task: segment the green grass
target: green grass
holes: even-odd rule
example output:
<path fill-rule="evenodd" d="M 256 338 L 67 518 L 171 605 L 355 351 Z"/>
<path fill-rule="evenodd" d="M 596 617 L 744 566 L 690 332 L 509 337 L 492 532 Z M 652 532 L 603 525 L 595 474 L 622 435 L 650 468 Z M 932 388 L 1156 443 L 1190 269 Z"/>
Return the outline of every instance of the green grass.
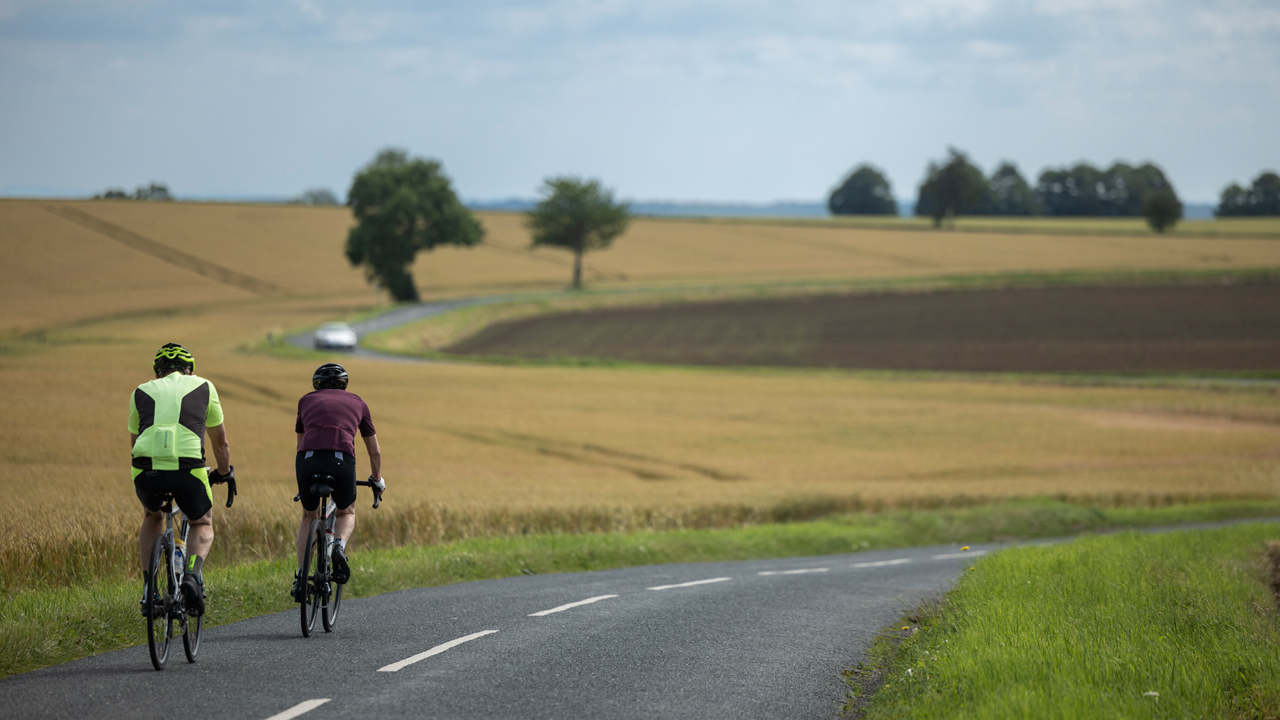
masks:
<path fill-rule="evenodd" d="M 1280 516 L 1280 501 L 1244 501 L 1104 509 L 1046 499 L 923 511 L 899 510 L 847 514 L 811 522 L 778 523 L 728 529 L 604 534 L 562 534 L 474 539 L 450 544 L 356 551 L 352 556 L 354 579 L 347 588 L 347 597 L 369 596 L 395 590 L 534 573 L 574 572 L 651 564 L 833 554 L 880 548 L 1061 536 L 1105 528 L 1139 527 L 1230 518 Z M 10 591 L 0 598 L 0 677 L 145 642 L 145 630 L 137 609 L 140 587 L 137 581 L 117 577 L 72 588 L 50 588 Z M 227 567 L 210 567 L 206 573 L 210 609 L 205 624 L 218 625 L 295 607 L 287 596 L 294 566 L 292 558 Z M 801 518 L 807 514 L 802 502 L 793 511 Z"/>
<path fill-rule="evenodd" d="M 1252 524 L 1224 528 L 1153 535 L 1130 533 L 1083 539 L 1068 544 L 1008 550 L 978 561 L 941 605 L 924 612 L 895 653 L 881 651 L 872 661 L 889 657 L 887 679 L 863 709 L 866 718 L 993 718 L 1276 717 L 1280 712 L 1280 622 L 1270 590 L 1264 543 L 1280 536 L 1277 525 Z M 850 680 L 866 673 L 853 671 Z"/>

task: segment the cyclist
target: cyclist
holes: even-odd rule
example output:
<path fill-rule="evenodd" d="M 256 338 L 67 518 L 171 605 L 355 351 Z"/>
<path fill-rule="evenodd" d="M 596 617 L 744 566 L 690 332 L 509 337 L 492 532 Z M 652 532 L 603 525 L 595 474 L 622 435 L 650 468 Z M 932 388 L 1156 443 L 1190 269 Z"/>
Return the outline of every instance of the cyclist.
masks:
<path fill-rule="evenodd" d="M 324 474 L 335 477 L 332 499 L 335 507 L 334 542 L 332 554 L 333 580 L 344 584 L 350 577 L 350 568 L 344 549 L 355 527 L 356 473 L 354 440 L 357 430 L 361 436 L 369 458 L 371 477 L 381 483 L 381 451 L 368 406 L 358 395 L 347 391 L 349 377 L 345 369 L 337 363 L 328 363 L 319 367 L 313 374 L 312 383 L 314 390 L 300 398 L 295 428 L 298 438 L 295 466 L 298 488 L 303 511 L 297 537 L 298 565 L 302 566 L 304 553 L 310 538 L 311 521 L 318 519 L 319 497 L 311 492 L 311 475 Z M 296 573 L 292 594 L 296 602 L 302 602 L 301 578 Z"/>
<path fill-rule="evenodd" d="M 194 359 L 186 347 L 169 342 L 157 352 L 153 361 L 155 379 L 139 386 L 130 397 L 129 424 L 132 452 L 132 471 L 135 493 L 146 510 L 138 538 L 143 576 L 148 573 L 150 556 L 156 537 L 163 532 L 164 520 L 161 507 L 167 496 L 171 496 L 190 523 L 187 566 L 181 586 L 186 606 L 196 616 L 204 613 L 204 590 L 202 567 L 213 541 L 211 480 L 221 482 L 234 477 L 221 405 L 213 383 L 194 374 Z M 217 467 L 210 473 L 205 468 L 204 439 L 207 431 Z M 148 602 L 144 596 L 141 605 L 143 615 L 147 612 Z"/>

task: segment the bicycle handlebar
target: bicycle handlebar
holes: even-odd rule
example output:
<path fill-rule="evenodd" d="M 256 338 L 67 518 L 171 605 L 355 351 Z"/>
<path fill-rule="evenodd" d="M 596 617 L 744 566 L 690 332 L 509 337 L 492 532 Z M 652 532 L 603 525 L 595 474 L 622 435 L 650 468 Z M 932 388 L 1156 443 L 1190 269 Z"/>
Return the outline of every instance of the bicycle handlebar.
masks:
<path fill-rule="evenodd" d="M 226 507 L 231 508 L 234 501 L 234 497 L 238 494 L 234 470 L 234 465 L 229 466 L 229 472 L 225 475 L 220 474 L 216 469 L 210 469 L 208 472 L 210 484 L 222 484 L 224 483 L 228 485 L 228 493 Z"/>
<path fill-rule="evenodd" d="M 374 495 L 374 501 L 372 506 L 375 510 L 379 507 L 386 485 L 385 480 L 380 478 L 376 480 L 370 475 L 367 481 L 359 481 L 355 484 L 359 486 L 366 486 L 372 488 Z"/>
<path fill-rule="evenodd" d="M 372 507 L 376 509 L 379 507 L 382 497 L 383 492 L 386 487 L 385 480 L 380 479 L 375 482 L 371 475 L 367 481 L 357 481 L 356 485 L 369 487 L 373 489 L 375 498 Z M 293 502 L 300 502 L 300 493 L 294 495 Z"/>

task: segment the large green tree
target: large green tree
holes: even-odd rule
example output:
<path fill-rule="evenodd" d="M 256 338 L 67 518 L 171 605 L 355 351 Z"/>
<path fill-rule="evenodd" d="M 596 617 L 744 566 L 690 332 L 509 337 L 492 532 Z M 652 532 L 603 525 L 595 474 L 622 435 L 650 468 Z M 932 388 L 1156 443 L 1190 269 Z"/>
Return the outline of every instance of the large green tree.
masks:
<path fill-rule="evenodd" d="M 1148 163 L 1135 167 L 1118 162 L 1104 171 L 1083 162 L 1071 168 L 1047 169 L 1039 176 L 1036 192 L 1046 214 L 1061 216 L 1139 216 L 1143 214 L 1144 199 L 1151 193 L 1173 189 L 1163 172 L 1155 165 Z"/>
<path fill-rule="evenodd" d="M 457 197 L 439 162 L 431 159 L 411 158 L 401 149 L 385 149 L 356 174 L 347 199 L 358 224 L 349 231 L 345 253 L 352 265 L 363 266 L 370 280 L 376 280 L 398 301 L 417 301 L 419 296 L 410 268 L 418 252 L 442 245 L 473 246 L 483 241 L 484 230 L 478 221 Z"/>
<path fill-rule="evenodd" d="M 1171 188 L 1164 188 L 1148 192 L 1143 199 L 1142 212 L 1150 227 L 1157 233 L 1162 233 L 1173 228 L 1183 216 L 1183 205 Z"/>
<path fill-rule="evenodd" d="M 615 238 L 625 231 L 630 221 L 629 206 L 625 203 L 615 202 L 612 191 L 602 187 L 597 180 L 585 180 L 570 176 L 546 178 L 541 191 L 542 198 L 527 215 L 527 226 L 531 232 L 533 246 L 559 247 L 574 252 L 572 288 L 581 289 L 582 256 L 590 250 L 607 248 Z"/>
<path fill-rule="evenodd" d="M 868 164 L 861 164 L 829 195 L 828 208 L 833 215 L 897 215 L 897 204 L 888 181 L 878 169 Z"/>
<path fill-rule="evenodd" d="M 970 211 L 980 200 L 987 189 L 987 183 L 981 171 L 970 162 L 966 154 L 953 148 L 948 148 L 949 157 L 943 162 L 930 162 L 924 182 L 920 186 L 916 209 L 916 215 L 927 215 L 933 218 L 935 227 L 940 227 L 945 220 L 949 227 L 954 225 L 954 219 L 962 213 Z"/>

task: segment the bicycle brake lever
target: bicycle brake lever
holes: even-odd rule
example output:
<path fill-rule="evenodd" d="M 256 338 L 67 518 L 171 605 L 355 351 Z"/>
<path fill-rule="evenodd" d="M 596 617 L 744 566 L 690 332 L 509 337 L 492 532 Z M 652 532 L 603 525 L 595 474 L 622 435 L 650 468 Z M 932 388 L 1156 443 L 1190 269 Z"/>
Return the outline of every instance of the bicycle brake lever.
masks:
<path fill-rule="evenodd" d="M 233 504 L 235 496 L 238 494 L 236 482 L 233 476 L 226 481 L 228 488 L 228 492 L 226 506 L 227 508 L 231 508 Z"/>

